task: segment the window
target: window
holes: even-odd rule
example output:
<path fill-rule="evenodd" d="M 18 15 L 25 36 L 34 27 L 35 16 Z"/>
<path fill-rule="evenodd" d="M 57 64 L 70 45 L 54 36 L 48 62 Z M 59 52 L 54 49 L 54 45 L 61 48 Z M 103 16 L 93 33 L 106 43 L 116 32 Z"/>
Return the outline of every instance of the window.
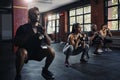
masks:
<path fill-rule="evenodd" d="M 69 12 L 69 27 L 70 31 L 69 29 L 70 33 L 72 30 L 72 25 L 75 23 L 80 23 L 83 31 L 89 31 L 92 29 L 90 28 L 91 22 L 91 6 L 82 6 L 84 7 L 74 8 L 76 9 L 71 9 Z"/>
<path fill-rule="evenodd" d="M 118 30 L 118 21 L 108 21 L 108 27 L 112 30 Z"/>
<path fill-rule="evenodd" d="M 108 0 L 108 6 L 117 5 L 118 4 L 118 0 Z M 120 1 L 120 0 L 119 0 L 119 1 Z"/>
<path fill-rule="evenodd" d="M 105 6 L 106 10 L 105 8 L 106 17 L 107 16 L 105 20 L 106 20 L 107 23 L 108 21 L 108 27 L 112 30 L 116 31 L 120 31 L 120 0 L 106 0 L 105 3 L 106 3 Z"/>
<path fill-rule="evenodd" d="M 91 15 L 90 14 L 86 14 L 85 16 L 84 14 L 84 23 L 91 23 Z"/>
<path fill-rule="evenodd" d="M 78 15 L 83 14 L 83 8 L 80 8 L 76 10 L 76 14 Z"/>
<path fill-rule="evenodd" d="M 59 14 L 55 14 L 51 15 L 48 15 L 48 19 L 47 32 L 48 34 L 52 34 L 56 32 L 57 34 L 59 31 Z"/>
<path fill-rule="evenodd" d="M 77 16 L 77 23 L 79 23 L 83 24 L 83 16 L 81 15 L 82 16 Z"/>
<path fill-rule="evenodd" d="M 70 16 L 74 16 L 75 14 L 75 10 L 71 10 L 70 12 Z"/>
<path fill-rule="evenodd" d="M 120 19 L 119 21 L 119 31 L 120 29 Z"/>
<path fill-rule="evenodd" d="M 109 21 L 111 19 L 117 19 L 118 17 L 118 7 L 112 7 L 108 8 L 108 17 Z"/>

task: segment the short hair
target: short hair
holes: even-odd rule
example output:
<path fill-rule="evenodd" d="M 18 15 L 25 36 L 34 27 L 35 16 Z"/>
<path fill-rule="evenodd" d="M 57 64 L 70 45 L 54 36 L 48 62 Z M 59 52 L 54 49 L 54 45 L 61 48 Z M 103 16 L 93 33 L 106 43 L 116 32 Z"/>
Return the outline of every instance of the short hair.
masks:
<path fill-rule="evenodd" d="M 98 25 L 95 24 L 92 24 L 91 27 L 91 28 Z"/>
<path fill-rule="evenodd" d="M 30 8 L 28 11 L 28 17 L 30 18 L 36 10 L 38 11 L 40 10 L 36 7 L 32 7 L 34 8 Z"/>
<path fill-rule="evenodd" d="M 107 24 L 107 23 L 105 23 L 101 25 L 101 30 L 105 24 L 106 26 Z"/>
<path fill-rule="evenodd" d="M 76 30 L 80 24 L 81 23 L 74 23 L 72 27 L 72 33 L 75 33 Z"/>

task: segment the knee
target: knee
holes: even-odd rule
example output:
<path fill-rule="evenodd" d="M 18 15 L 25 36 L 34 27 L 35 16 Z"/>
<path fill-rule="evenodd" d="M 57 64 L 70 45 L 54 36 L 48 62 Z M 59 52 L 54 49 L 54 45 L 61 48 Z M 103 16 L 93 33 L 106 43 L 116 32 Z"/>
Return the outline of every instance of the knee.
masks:
<path fill-rule="evenodd" d="M 72 45 L 70 45 L 69 48 L 71 50 L 73 50 L 74 49 Z"/>
<path fill-rule="evenodd" d="M 89 45 L 87 44 L 86 43 L 86 48 L 89 49 Z"/>
<path fill-rule="evenodd" d="M 64 53 L 65 55 L 69 55 L 72 54 L 74 49 L 72 45 L 69 45 L 69 46 L 65 52 Z"/>
<path fill-rule="evenodd" d="M 53 48 L 49 47 L 48 52 L 48 56 L 49 56 L 53 58 L 55 57 L 55 52 Z"/>
<path fill-rule="evenodd" d="M 20 48 L 19 50 L 18 48 L 17 55 L 21 57 L 26 57 L 28 53 L 26 49 L 22 48 Z"/>
<path fill-rule="evenodd" d="M 84 49 L 87 50 L 89 49 L 89 45 L 87 44 L 86 44 Z"/>
<path fill-rule="evenodd" d="M 69 45 L 63 48 L 63 50 L 64 54 L 67 55 L 72 52 L 74 48 L 73 47 L 72 45 Z"/>

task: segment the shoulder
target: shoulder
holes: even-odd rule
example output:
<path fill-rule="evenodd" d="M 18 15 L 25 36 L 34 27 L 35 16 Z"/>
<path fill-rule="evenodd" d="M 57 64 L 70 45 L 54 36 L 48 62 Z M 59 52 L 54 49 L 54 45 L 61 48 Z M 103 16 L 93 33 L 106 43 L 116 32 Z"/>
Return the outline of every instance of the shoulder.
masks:
<path fill-rule="evenodd" d="M 103 30 L 98 31 L 101 33 L 103 33 Z"/>
<path fill-rule="evenodd" d="M 26 30 L 27 29 L 31 28 L 31 25 L 28 23 L 21 25 L 20 26 L 18 29 Z"/>
<path fill-rule="evenodd" d="M 17 33 L 22 33 L 29 29 L 30 28 L 30 24 L 26 23 L 27 24 L 20 25 L 18 29 L 17 28 Z"/>
<path fill-rule="evenodd" d="M 68 37 L 71 37 L 75 34 L 72 33 L 68 35 L 70 36 Z"/>
<path fill-rule="evenodd" d="M 27 28 L 30 27 L 28 28 L 32 27 L 32 25 L 28 23 L 21 25 L 21 27 Z"/>
<path fill-rule="evenodd" d="M 68 38 L 71 39 L 75 38 L 74 37 L 74 34 L 72 33 L 70 34 L 69 34 Z"/>
<path fill-rule="evenodd" d="M 31 25 L 28 23 L 21 25 L 20 26 L 18 29 L 23 28 L 29 27 Z"/>

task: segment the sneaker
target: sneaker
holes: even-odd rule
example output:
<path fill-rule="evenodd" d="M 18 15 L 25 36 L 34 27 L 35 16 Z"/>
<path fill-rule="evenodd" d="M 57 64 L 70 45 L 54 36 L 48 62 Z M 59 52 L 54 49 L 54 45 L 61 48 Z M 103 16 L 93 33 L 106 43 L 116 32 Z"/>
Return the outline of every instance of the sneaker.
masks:
<path fill-rule="evenodd" d="M 108 50 L 108 52 L 111 52 L 112 51 L 109 47 Z"/>
<path fill-rule="evenodd" d="M 65 62 L 65 66 L 67 67 L 71 67 L 70 66 L 69 62 Z"/>
<path fill-rule="evenodd" d="M 110 48 L 106 48 L 105 51 L 111 52 L 112 50 Z"/>
<path fill-rule="evenodd" d="M 86 63 L 87 61 L 84 59 L 80 59 L 81 64 L 82 63 Z"/>
<path fill-rule="evenodd" d="M 105 48 L 105 51 L 108 51 L 108 48 Z"/>
<path fill-rule="evenodd" d="M 45 79 L 52 80 L 55 78 L 53 74 L 53 73 L 48 70 L 43 69 L 42 71 L 42 75 Z"/>
<path fill-rule="evenodd" d="M 97 52 L 103 52 L 103 50 L 102 49 L 98 49 Z"/>

